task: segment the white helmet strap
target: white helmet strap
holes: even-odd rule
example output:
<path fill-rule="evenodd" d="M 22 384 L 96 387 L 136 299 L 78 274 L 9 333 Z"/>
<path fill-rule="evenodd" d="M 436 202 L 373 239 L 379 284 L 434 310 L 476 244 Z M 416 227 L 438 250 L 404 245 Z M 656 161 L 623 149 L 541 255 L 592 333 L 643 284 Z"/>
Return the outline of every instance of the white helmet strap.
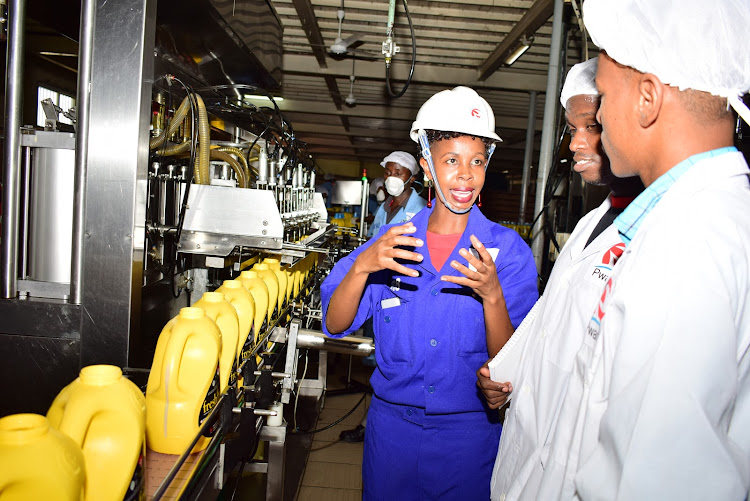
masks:
<path fill-rule="evenodd" d="M 443 193 L 437 178 L 427 137 L 425 130 L 421 129 L 417 132 L 423 158 L 427 161 L 428 166 L 436 192 L 441 201 L 448 209 L 457 214 L 463 214 L 471 210 L 471 207 L 464 209 L 458 209 L 448 202 L 447 199 Z M 485 166 L 485 172 L 491 157 L 495 149 L 496 145 L 494 143 L 490 145 Z"/>

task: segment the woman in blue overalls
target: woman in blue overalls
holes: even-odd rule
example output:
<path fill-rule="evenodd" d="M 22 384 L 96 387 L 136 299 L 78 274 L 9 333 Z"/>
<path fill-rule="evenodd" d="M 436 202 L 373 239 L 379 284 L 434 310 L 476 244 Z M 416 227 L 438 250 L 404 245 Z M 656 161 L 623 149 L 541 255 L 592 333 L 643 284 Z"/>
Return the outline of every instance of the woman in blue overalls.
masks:
<path fill-rule="evenodd" d="M 343 336 L 359 328 L 368 317 L 374 317 L 377 367 L 370 380 L 374 393 L 369 411 L 363 463 L 364 500 L 489 500 L 489 484 L 501 429 L 497 411 L 490 411 L 476 385 L 475 369 L 496 354 L 538 298 L 536 269 L 530 249 L 514 231 L 488 221 L 474 205 L 484 182 L 486 167 L 498 137 L 494 131 L 494 116 L 487 102 L 469 88 L 459 87 L 437 93 L 420 108 L 410 136 L 422 146 L 421 167 L 435 186 L 438 198 L 404 225 L 383 225 L 377 236 L 338 262 L 322 286 L 324 330 L 329 336 Z"/>

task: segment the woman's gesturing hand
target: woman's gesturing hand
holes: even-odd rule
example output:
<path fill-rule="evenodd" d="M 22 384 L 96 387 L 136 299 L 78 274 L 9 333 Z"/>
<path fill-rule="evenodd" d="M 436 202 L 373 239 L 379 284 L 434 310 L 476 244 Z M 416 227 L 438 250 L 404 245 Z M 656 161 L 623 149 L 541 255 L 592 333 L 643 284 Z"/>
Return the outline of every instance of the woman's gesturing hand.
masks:
<path fill-rule="evenodd" d="M 473 266 L 476 271 L 473 271 L 466 266 L 461 264 L 456 261 L 451 261 L 451 266 L 464 276 L 459 276 L 445 275 L 441 277 L 442 280 L 471 288 L 475 293 L 481 297 L 483 301 L 498 302 L 503 299 L 503 291 L 498 279 L 495 265 L 491 256 L 483 244 L 473 235 L 470 236 L 473 248 L 477 251 L 478 257 L 469 252 L 467 249 L 460 249 L 459 254 L 467 260 L 469 264 Z"/>
<path fill-rule="evenodd" d="M 355 261 L 354 266 L 359 273 L 373 273 L 384 269 L 388 269 L 409 276 L 418 276 L 418 272 L 397 262 L 396 259 L 400 259 L 421 262 L 424 257 L 420 254 L 406 249 L 403 247 L 422 247 L 424 241 L 407 235 L 415 232 L 416 228 L 410 221 L 405 224 L 392 227 L 359 255 Z"/>

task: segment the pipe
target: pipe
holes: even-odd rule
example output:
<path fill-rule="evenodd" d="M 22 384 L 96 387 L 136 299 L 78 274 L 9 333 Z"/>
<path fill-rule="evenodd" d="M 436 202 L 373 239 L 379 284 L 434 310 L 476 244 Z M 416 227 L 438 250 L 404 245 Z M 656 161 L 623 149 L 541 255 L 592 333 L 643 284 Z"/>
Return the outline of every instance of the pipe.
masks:
<path fill-rule="evenodd" d="M 242 167 L 239 163 L 234 157 L 227 153 L 217 150 L 210 150 L 210 158 L 223 161 L 229 164 L 234 171 L 237 176 L 238 182 L 240 188 L 246 188 L 246 183 L 245 174 Z M 209 180 L 209 177 L 205 178 Z"/>
<path fill-rule="evenodd" d="M 264 184 L 268 183 L 268 167 L 268 156 L 264 147 L 259 154 L 259 164 L 257 178 L 257 184 Z"/>
<path fill-rule="evenodd" d="M 523 167 L 522 186 L 519 214 L 519 223 L 522 224 L 525 222 L 525 215 L 527 200 L 531 163 L 531 158 L 533 154 L 533 145 L 534 139 L 537 95 L 537 91 L 531 91 L 529 95 L 529 106 L 526 138 Z"/>
<path fill-rule="evenodd" d="M 241 149 L 233 147 L 220 147 L 215 151 L 223 152 L 236 155 L 237 158 L 242 166 L 245 177 L 246 183 L 249 188 L 250 175 L 250 171 L 248 163 L 248 160 L 246 160 L 244 154 Z"/>
<path fill-rule="evenodd" d="M 187 141 L 176 145 L 171 145 L 159 150 L 159 155 L 164 157 L 169 156 L 173 156 L 181 154 L 190 151 L 191 141 Z"/>
<path fill-rule="evenodd" d="M 80 40 L 77 89 L 77 121 L 74 184 L 74 199 L 72 232 L 70 291 L 69 301 L 74 304 L 80 304 L 82 300 L 83 256 L 85 211 L 88 145 L 89 135 L 90 86 L 92 77 L 93 44 L 96 8 L 96 0 L 83 0 L 81 11 L 79 36 Z"/>
<path fill-rule="evenodd" d="M 21 217 L 22 225 L 19 233 L 22 244 L 20 260 L 20 277 L 23 279 L 28 276 L 28 247 L 30 231 L 29 232 L 30 210 L 30 201 L 31 165 L 31 147 L 24 147 L 23 164 L 23 183 L 21 213 Z"/>
<path fill-rule="evenodd" d="M 535 214 L 539 214 L 544 206 L 544 196 L 546 189 L 546 184 L 554 155 L 556 122 L 560 85 L 560 69 L 563 33 L 562 25 L 563 21 L 563 0 L 554 0 L 553 22 L 546 91 L 540 159 L 537 177 L 535 203 Z M 544 215 L 538 218 L 532 230 L 532 250 L 537 267 L 537 272 L 541 273 L 543 257 L 544 238 Z"/>
<path fill-rule="evenodd" d="M 364 357 L 370 355 L 374 350 L 374 342 L 370 337 L 346 336 L 342 338 L 330 338 L 326 336 L 321 332 L 304 329 L 299 329 L 297 337 L 297 348 L 309 348 L 331 352 L 355 355 Z"/>
<path fill-rule="evenodd" d="M 190 105 L 189 96 L 183 99 L 178 108 L 175 114 L 170 121 L 167 129 L 163 130 L 161 134 L 149 141 L 149 150 L 152 150 L 160 146 L 171 136 L 177 131 L 190 109 Z"/>
<path fill-rule="evenodd" d="M 368 211 L 369 195 L 369 183 L 367 178 L 364 175 L 362 178 L 361 199 L 360 222 L 358 234 L 359 239 L 361 240 L 365 238 L 365 232 L 366 220 Z"/>
<path fill-rule="evenodd" d="M 24 61 L 24 49 L 25 41 L 24 25 L 26 6 L 25 0 L 9 0 L 8 11 L 10 19 L 8 23 L 8 40 L 6 64 L 5 108 L 6 112 L 5 129 L 5 149 L 4 156 L 5 164 L 3 169 L 2 232 L 0 263 L 2 268 L 2 298 L 15 298 L 17 294 L 18 223 L 19 205 L 20 135 L 23 89 L 22 72 Z"/>
<path fill-rule="evenodd" d="M 209 169 L 210 163 L 210 126 L 207 112 L 203 99 L 197 94 L 195 94 L 198 110 L 198 136 L 199 140 L 197 169 L 198 177 L 196 182 L 199 184 L 210 184 L 210 179 Z"/>

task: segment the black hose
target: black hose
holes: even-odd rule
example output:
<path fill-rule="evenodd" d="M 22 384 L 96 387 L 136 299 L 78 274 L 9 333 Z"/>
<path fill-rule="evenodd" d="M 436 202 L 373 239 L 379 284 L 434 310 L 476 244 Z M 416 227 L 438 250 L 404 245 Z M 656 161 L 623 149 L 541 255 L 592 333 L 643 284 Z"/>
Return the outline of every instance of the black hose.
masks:
<path fill-rule="evenodd" d="M 403 0 L 403 3 L 409 26 L 412 40 L 412 60 L 408 78 L 400 92 L 394 93 L 391 88 L 390 77 L 390 63 L 386 62 L 386 88 L 389 95 L 394 98 L 399 98 L 405 93 L 412 79 L 416 62 L 416 40 L 414 28 L 407 4 L 407 0 Z"/>
<path fill-rule="evenodd" d="M 314 430 L 308 431 L 304 431 L 296 430 L 295 434 L 303 435 L 307 435 L 314 434 L 327 430 L 339 424 L 353 413 L 361 404 L 364 400 L 368 393 L 369 392 L 365 392 L 358 402 L 357 402 L 353 408 L 340 418 L 332 423 L 322 428 Z"/>

